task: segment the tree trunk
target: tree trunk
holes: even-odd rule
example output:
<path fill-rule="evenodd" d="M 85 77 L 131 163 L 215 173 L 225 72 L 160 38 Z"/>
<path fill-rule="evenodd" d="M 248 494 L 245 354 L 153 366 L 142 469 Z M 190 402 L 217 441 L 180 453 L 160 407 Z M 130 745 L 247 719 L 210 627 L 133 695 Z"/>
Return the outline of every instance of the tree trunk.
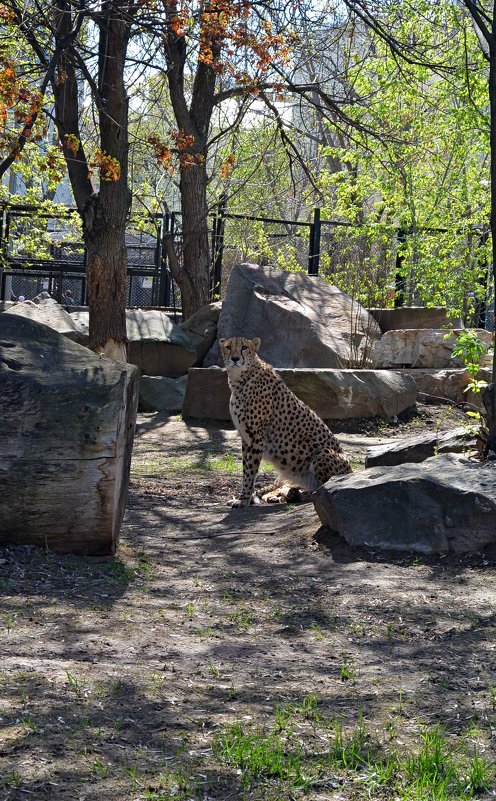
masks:
<path fill-rule="evenodd" d="M 210 278 L 211 258 L 208 231 L 207 178 L 205 165 L 200 164 L 189 167 L 182 167 L 180 187 L 181 195 L 181 206 L 183 226 L 182 232 L 183 242 L 183 263 L 179 282 L 175 276 L 175 280 L 180 284 L 183 316 L 185 320 L 210 302 Z"/>
<path fill-rule="evenodd" d="M 483 389 L 482 394 L 482 399 L 485 412 L 485 423 L 487 438 L 485 444 L 485 452 L 484 454 L 486 457 L 489 451 L 496 453 L 496 383 L 492 383 Z"/>
<path fill-rule="evenodd" d="M 125 83 L 125 67 L 130 25 L 127 7 L 122 0 L 104 0 L 99 18 L 98 59 L 98 77 L 94 89 L 94 99 L 98 112 L 99 145 L 91 160 L 85 151 L 80 124 L 82 113 L 76 54 L 69 46 L 62 54 L 59 62 L 65 80 L 52 80 L 55 102 L 55 117 L 60 141 L 63 148 L 75 201 L 83 222 L 83 236 L 87 251 L 87 265 L 90 341 L 90 348 L 120 361 L 127 361 L 126 318 L 125 314 L 127 261 L 125 241 L 125 230 L 131 202 L 131 195 L 128 185 L 128 101 Z M 60 42 L 68 37 L 72 22 L 71 4 L 67 0 L 57 0 L 57 28 Z M 99 171 L 100 180 L 97 192 L 92 185 L 91 173 Z"/>
<path fill-rule="evenodd" d="M 490 179 L 491 193 L 491 208 L 490 223 L 492 239 L 492 254 L 493 292 L 496 291 L 496 43 L 493 38 L 490 47 L 489 95 L 490 103 L 490 143 L 491 165 Z M 494 348 L 492 371 L 492 381 L 496 383 L 496 348 Z M 493 321 L 493 329 L 496 337 L 496 305 L 495 307 Z M 496 431 L 492 431 L 492 435 L 496 440 Z"/>
<path fill-rule="evenodd" d="M 91 207 L 83 216 L 84 223 L 83 227 L 87 256 L 88 299 L 89 313 L 89 347 L 96 352 L 103 352 L 107 357 L 123 362 L 127 362 L 126 307 L 127 256 L 125 241 L 125 214 L 114 215 L 118 218 L 112 220 L 113 214 L 105 213 L 99 196 L 95 195 Z"/>
<path fill-rule="evenodd" d="M 492 239 L 493 285 L 493 292 L 496 287 L 496 44 L 493 36 L 490 45 L 489 97 L 490 101 L 490 142 L 491 164 L 490 182 L 491 186 L 491 210 L 490 223 Z M 485 421 L 487 432 L 487 450 L 496 451 L 496 348 L 494 348 L 492 371 L 492 384 L 483 392 L 483 402 L 486 410 Z M 493 337 L 496 336 L 496 307 L 493 322 Z"/>

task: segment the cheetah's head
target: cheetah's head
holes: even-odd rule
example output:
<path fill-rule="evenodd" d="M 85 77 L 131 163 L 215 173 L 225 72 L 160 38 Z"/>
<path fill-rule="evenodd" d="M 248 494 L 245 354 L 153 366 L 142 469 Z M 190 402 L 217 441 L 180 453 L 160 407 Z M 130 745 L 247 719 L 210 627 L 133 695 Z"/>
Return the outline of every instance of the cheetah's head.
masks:
<path fill-rule="evenodd" d="M 249 339 L 236 337 L 225 339 L 219 339 L 220 350 L 227 370 L 235 370 L 242 372 L 251 368 L 257 358 L 257 352 L 260 346 L 260 338 Z"/>

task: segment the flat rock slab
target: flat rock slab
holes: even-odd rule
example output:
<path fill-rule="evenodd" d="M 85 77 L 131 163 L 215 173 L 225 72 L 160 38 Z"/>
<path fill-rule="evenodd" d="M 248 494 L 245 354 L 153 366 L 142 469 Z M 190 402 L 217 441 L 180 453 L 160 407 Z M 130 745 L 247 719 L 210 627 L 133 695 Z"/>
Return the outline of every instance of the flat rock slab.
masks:
<path fill-rule="evenodd" d="M 397 551 L 412 551 L 424 554 L 457 553 L 476 551 L 496 541 L 496 462 L 480 463 L 455 454 L 445 454 L 428 459 L 420 464 L 405 464 L 394 467 L 376 467 L 329 481 L 313 494 L 315 508 L 323 524 L 341 535 L 350 545 Z"/>
<path fill-rule="evenodd" d="M 288 272 L 251 264 L 241 264 L 234 267 L 230 274 L 218 324 L 218 338 L 237 336 L 261 338 L 260 357 L 279 368 L 339 368 L 365 362 L 371 341 L 379 340 L 381 333 L 377 322 L 357 301 L 317 276 Z M 217 343 L 205 359 L 204 366 L 221 365 Z"/>
<path fill-rule="evenodd" d="M 138 398 L 139 372 L 135 367 L 102 358 L 50 328 L 18 315 L 0 314 L 0 514 L 0 543 L 35 544 L 55 551 L 91 555 L 113 554 L 115 549 L 125 507 Z"/>
<path fill-rule="evenodd" d="M 391 466 L 406 463 L 419 463 L 440 453 L 465 453 L 474 449 L 477 444 L 476 428 L 472 427 L 459 427 L 450 431 L 437 433 L 431 432 L 411 437 L 407 437 L 367 448 L 366 452 L 365 467 L 384 466 Z"/>
<path fill-rule="evenodd" d="M 463 325 L 461 318 L 448 317 L 448 309 L 445 307 L 403 307 L 379 309 L 368 309 L 380 326 L 382 332 L 395 329 L 440 329 L 461 328 Z"/>
<path fill-rule="evenodd" d="M 126 311 L 127 334 L 129 341 L 129 359 L 131 363 L 139 367 L 144 374 L 153 376 L 157 375 L 176 378 L 187 373 L 188 369 L 197 361 L 197 353 L 196 348 L 190 336 L 171 320 L 165 312 L 154 310 L 131 309 Z M 75 319 L 82 330 L 87 332 L 89 325 L 89 311 L 76 311 L 71 313 L 70 317 Z"/>
<path fill-rule="evenodd" d="M 324 420 L 343 419 L 354 417 L 393 417 L 416 403 L 416 386 L 412 378 L 393 371 L 310 369 L 276 369 L 278 373 L 293 392 Z M 230 393 L 225 369 L 213 368 L 194 369 L 189 370 L 185 397 L 182 410 L 184 418 L 194 418 L 230 420 L 229 403 Z"/>

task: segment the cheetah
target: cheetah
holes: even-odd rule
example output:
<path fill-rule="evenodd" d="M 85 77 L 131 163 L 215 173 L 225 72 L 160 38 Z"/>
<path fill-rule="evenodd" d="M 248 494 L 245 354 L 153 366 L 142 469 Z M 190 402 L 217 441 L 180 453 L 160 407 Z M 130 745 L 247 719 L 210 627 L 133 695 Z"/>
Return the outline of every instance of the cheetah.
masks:
<path fill-rule="evenodd" d="M 242 441 L 243 477 L 241 495 L 231 503 L 232 507 L 245 507 L 258 500 L 253 497 L 254 483 L 262 458 L 270 462 L 276 469 L 282 481 L 312 492 L 332 476 L 344 475 L 351 472 L 351 466 L 338 441 L 323 421 L 291 391 L 270 365 L 257 356 L 261 342 L 260 338 L 249 339 L 233 337 L 219 340 L 220 349 L 227 372 L 228 380 L 231 391 L 230 410 L 233 421 Z M 269 501 L 274 499 L 270 497 L 263 497 Z"/>

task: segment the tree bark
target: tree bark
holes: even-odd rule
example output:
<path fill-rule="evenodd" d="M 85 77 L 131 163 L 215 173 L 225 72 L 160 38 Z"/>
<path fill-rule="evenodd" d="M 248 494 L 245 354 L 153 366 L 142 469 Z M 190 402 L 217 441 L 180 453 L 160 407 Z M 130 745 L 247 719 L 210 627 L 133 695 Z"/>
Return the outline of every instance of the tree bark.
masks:
<path fill-rule="evenodd" d="M 181 169 L 181 180 L 180 187 L 181 197 L 183 252 L 183 261 L 180 281 L 175 275 L 176 280 L 180 287 L 183 313 L 183 318 L 187 319 L 198 310 L 210 302 L 210 279 L 211 257 L 208 232 L 207 179 L 206 168 L 202 165 L 196 165 Z"/>
<path fill-rule="evenodd" d="M 91 168 L 92 159 L 88 158 L 82 142 L 79 122 L 81 114 L 77 69 L 82 68 L 76 50 L 71 47 L 64 51 L 59 63 L 65 80 L 52 82 L 55 99 L 55 115 L 57 127 L 67 164 L 70 181 L 77 207 L 83 221 L 83 236 L 87 251 L 87 265 L 90 348 L 121 361 L 127 361 L 126 317 L 125 313 L 127 260 L 125 237 L 126 223 L 131 205 L 131 195 L 128 184 L 128 101 L 124 79 L 125 64 L 130 30 L 130 23 L 125 7 L 115 0 L 104 0 L 98 20 L 99 28 L 98 57 L 98 80 L 93 89 L 96 106 L 98 110 L 99 154 L 94 157 L 95 166 Z M 66 36 L 71 25 L 71 7 L 67 0 L 58 0 L 58 37 Z M 98 191 L 94 191 L 90 177 L 92 169 L 100 172 L 100 185 Z M 106 158 L 118 169 L 113 175 L 106 172 L 105 163 Z"/>
<path fill-rule="evenodd" d="M 496 453 L 496 382 L 486 386 L 482 392 L 482 399 L 485 411 L 485 422 L 486 434 L 485 451 L 484 455 L 487 456 L 489 450 Z"/>
<path fill-rule="evenodd" d="M 95 195 L 90 208 L 86 210 L 83 216 L 83 228 L 87 257 L 87 265 L 89 320 L 89 347 L 96 352 L 101 352 L 117 361 L 127 361 L 126 311 L 127 255 L 125 240 L 125 215 L 112 213 L 110 208 L 104 208 L 100 197 Z"/>

